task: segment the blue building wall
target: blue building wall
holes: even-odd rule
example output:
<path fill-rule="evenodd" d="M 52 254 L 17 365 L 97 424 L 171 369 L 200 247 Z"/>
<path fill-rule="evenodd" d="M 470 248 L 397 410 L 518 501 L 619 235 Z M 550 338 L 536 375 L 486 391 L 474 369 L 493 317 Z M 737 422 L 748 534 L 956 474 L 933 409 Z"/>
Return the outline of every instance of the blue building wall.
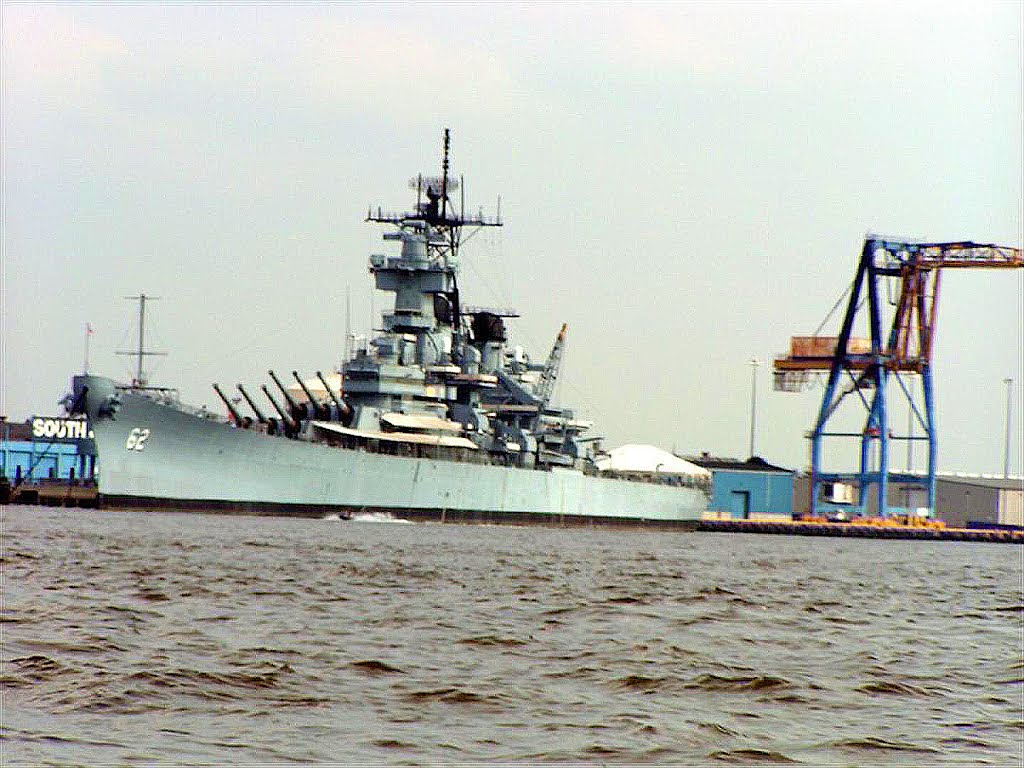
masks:
<path fill-rule="evenodd" d="M 726 469 L 717 469 L 712 471 L 712 491 L 711 508 L 720 511 L 727 511 L 735 518 L 743 518 L 756 513 L 792 514 L 793 504 L 793 474 L 786 472 L 761 472 Z"/>
<path fill-rule="evenodd" d="M 93 457 L 79 452 L 79 446 L 74 443 L 58 443 L 2 440 L 0 444 L 0 474 L 13 481 L 19 474 L 24 480 L 69 479 L 73 468 L 75 478 L 79 479 L 91 477 L 94 465 Z"/>

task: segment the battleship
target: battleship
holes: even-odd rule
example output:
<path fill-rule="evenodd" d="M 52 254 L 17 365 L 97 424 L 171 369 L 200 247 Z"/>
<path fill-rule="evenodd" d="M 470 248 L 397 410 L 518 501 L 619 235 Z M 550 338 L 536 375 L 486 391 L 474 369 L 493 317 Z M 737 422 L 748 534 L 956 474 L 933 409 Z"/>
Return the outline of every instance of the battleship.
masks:
<path fill-rule="evenodd" d="M 465 305 L 459 290 L 460 248 L 480 228 L 501 226 L 500 205 L 495 217 L 466 213 L 463 195 L 458 208 L 452 199 L 461 182 L 450 169 L 450 134 L 443 131 L 441 175 L 414 177 L 415 208 L 399 214 L 370 209 L 366 221 L 384 227 L 385 253 L 370 255 L 369 268 L 378 290 L 395 295 L 392 308 L 382 314 L 382 328 L 350 350 L 336 372 L 304 378 L 292 370 L 295 382 L 287 386 L 270 370 L 276 393 L 263 384 L 264 405 L 239 383 L 239 396 L 229 398 L 217 383 L 212 386 L 227 410 L 225 416 L 184 404 L 175 388 L 150 386 L 142 368 L 145 295 L 140 296 L 138 371 L 129 383 L 87 373 L 74 376 L 65 404 L 70 414 L 86 416 L 94 433 L 100 506 L 127 509 L 165 509 L 349 517 L 358 513 L 455 522 L 626 523 L 682 523 L 699 520 L 709 504 L 706 478 L 656 473 L 627 477 L 600 470 L 601 440 L 590 434 L 594 423 L 578 418 L 572 409 L 552 404 L 566 330 L 564 324 L 547 359 L 535 360 L 520 346 L 511 343 L 507 320 L 518 316 L 514 311 Z"/>

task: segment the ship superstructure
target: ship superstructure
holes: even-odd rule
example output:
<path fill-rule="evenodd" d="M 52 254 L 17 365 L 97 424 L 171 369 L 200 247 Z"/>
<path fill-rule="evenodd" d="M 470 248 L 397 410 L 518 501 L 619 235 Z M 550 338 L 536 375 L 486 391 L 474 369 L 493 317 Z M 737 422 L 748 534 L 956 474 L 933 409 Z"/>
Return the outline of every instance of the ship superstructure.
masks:
<path fill-rule="evenodd" d="M 459 293 L 460 248 L 465 228 L 501 227 L 501 218 L 465 214 L 463 203 L 457 211 L 450 194 L 461 186 L 449 169 L 450 135 L 445 131 L 440 176 L 418 176 L 410 181 L 417 198 L 413 211 L 394 213 L 371 209 L 365 220 L 389 226 L 382 239 L 396 252 L 372 254 L 368 264 L 377 289 L 394 295 L 393 307 L 382 315 L 382 331 L 360 345 L 341 367 L 341 392 L 334 392 L 321 374 L 308 383 L 296 375 L 298 386 L 285 387 L 271 370 L 270 375 L 278 387 L 281 401 L 264 387 L 264 391 L 279 419 L 266 422 L 270 431 L 298 439 L 335 442 L 350 447 L 422 453 L 422 445 L 432 446 L 431 455 L 465 459 L 465 451 L 479 451 L 478 461 L 529 468 L 558 466 L 592 470 L 595 439 L 582 437 L 592 423 L 576 420 L 571 410 L 551 407 L 551 398 L 566 333 L 564 324 L 546 363 L 534 363 L 521 346 L 509 346 L 505 319 L 518 316 L 514 311 L 464 306 Z"/>
<path fill-rule="evenodd" d="M 260 387 L 270 407 L 261 407 L 241 384 L 237 388 L 254 415 L 248 416 L 214 384 L 229 414 L 227 420 L 180 404 L 168 389 L 149 386 L 140 372 L 128 386 L 92 375 L 74 376 L 70 411 L 87 413 L 95 425 L 100 464 L 100 495 L 126 503 L 256 510 L 283 506 L 306 511 L 328 508 L 416 511 L 425 515 L 569 515 L 586 518 L 697 519 L 708 501 L 700 480 L 666 486 L 601 478 L 595 462 L 600 443 L 586 434 L 592 424 L 551 403 L 567 333 L 563 324 L 547 359 L 534 362 L 520 346 L 510 345 L 506 323 L 515 311 L 465 306 L 459 290 L 460 249 L 465 231 L 502 225 L 500 216 L 466 215 L 464 201 L 456 209 L 451 194 L 462 186 L 450 173 L 450 136 L 445 130 L 440 176 L 416 176 L 410 183 L 417 195 L 414 210 L 398 213 L 370 210 L 367 221 L 387 226 L 382 239 L 391 252 L 372 254 L 368 265 L 377 289 L 394 295 L 393 307 L 383 313 L 380 331 L 349 354 L 336 376 L 294 377 L 296 383 L 287 387 L 273 371 L 268 372 L 278 391 Z"/>

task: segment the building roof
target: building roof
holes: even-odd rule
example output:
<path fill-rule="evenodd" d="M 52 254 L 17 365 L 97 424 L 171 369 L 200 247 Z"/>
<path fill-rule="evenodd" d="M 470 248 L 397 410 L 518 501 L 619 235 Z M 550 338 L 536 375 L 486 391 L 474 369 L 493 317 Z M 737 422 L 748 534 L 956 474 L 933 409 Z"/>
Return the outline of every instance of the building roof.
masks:
<path fill-rule="evenodd" d="M 770 464 L 760 456 L 753 456 L 746 460 L 724 457 L 714 457 L 706 453 L 696 457 L 687 457 L 688 461 L 712 471 L 723 470 L 774 473 L 794 473 L 792 470 Z"/>
<path fill-rule="evenodd" d="M 997 475 L 956 472 L 937 472 L 936 477 L 937 483 L 952 483 L 993 489 L 1024 490 L 1024 477 L 1019 475 L 1006 478 Z M 927 475 L 915 473 L 909 475 L 905 473 L 894 473 L 898 476 L 890 479 L 890 483 L 901 485 L 918 485 L 925 488 L 927 482 Z M 852 472 L 848 481 L 857 481 L 857 475 Z"/>
<path fill-rule="evenodd" d="M 938 474 L 936 478 L 938 482 L 953 483 L 989 488 L 1013 490 L 1024 490 L 1024 478 L 1019 476 L 1006 478 L 993 476 L 957 474 L 953 475 L 943 474 Z"/>
<path fill-rule="evenodd" d="M 609 454 L 598 459 L 596 463 L 601 471 L 639 472 L 707 477 L 711 474 L 704 468 L 651 445 L 628 444 L 612 450 Z"/>

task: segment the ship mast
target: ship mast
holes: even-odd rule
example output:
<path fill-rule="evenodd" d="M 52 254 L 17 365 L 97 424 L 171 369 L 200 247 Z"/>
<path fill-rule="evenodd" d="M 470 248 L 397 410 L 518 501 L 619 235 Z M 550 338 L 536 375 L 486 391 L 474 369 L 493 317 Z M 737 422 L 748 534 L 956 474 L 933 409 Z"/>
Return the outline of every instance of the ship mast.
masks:
<path fill-rule="evenodd" d="M 138 301 L 139 307 L 138 340 L 137 351 L 117 351 L 118 355 L 137 357 L 136 374 L 132 381 L 132 388 L 147 388 L 148 380 L 143 368 L 143 358 L 147 356 L 166 356 L 166 352 L 145 351 L 145 307 L 147 301 L 157 300 L 161 297 L 148 296 L 143 293 L 137 296 L 123 297 L 127 300 Z"/>
<path fill-rule="evenodd" d="M 438 256 L 455 257 L 460 244 L 462 227 L 469 226 L 476 228 L 502 226 L 500 215 L 491 219 L 480 214 L 467 216 L 464 211 L 456 212 L 449 193 L 460 187 L 459 180 L 450 178 L 450 130 L 446 128 L 443 133 L 442 175 L 438 177 L 418 176 L 409 182 L 410 187 L 417 190 L 416 212 L 387 212 L 378 207 L 376 212 L 369 210 L 365 221 L 389 224 L 405 228 L 421 228 L 425 225 L 431 234 L 440 235 L 435 238 L 428 238 L 428 247 Z M 424 193 L 428 201 L 421 201 Z"/>
<path fill-rule="evenodd" d="M 450 193 L 461 186 L 458 180 L 450 178 L 450 130 L 446 127 L 443 131 L 441 177 L 426 177 L 421 174 L 410 180 L 409 185 L 418 192 L 415 212 L 385 212 L 379 206 L 376 212 L 369 211 L 365 221 L 395 225 L 404 230 L 417 230 L 423 233 L 427 250 L 432 259 L 444 264 L 452 279 L 452 289 L 447 295 L 452 311 L 452 325 L 457 348 L 462 337 L 460 300 L 457 279 L 457 257 L 462 238 L 462 228 L 467 226 L 475 228 L 503 226 L 500 216 L 489 218 L 480 213 L 466 216 L 464 209 L 457 211 L 450 198 Z"/>

